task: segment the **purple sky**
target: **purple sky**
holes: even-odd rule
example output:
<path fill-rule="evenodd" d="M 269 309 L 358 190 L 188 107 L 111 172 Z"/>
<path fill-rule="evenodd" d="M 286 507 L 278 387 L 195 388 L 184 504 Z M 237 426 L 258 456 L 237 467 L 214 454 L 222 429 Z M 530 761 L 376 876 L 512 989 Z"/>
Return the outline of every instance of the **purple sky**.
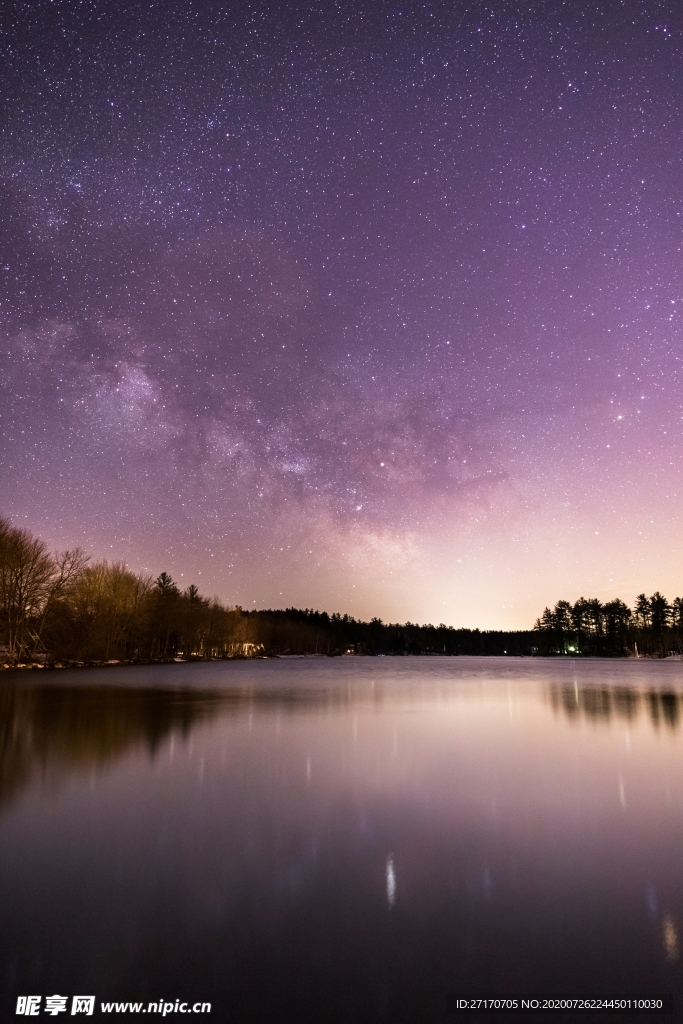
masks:
<path fill-rule="evenodd" d="M 0 510 L 58 547 L 82 544 L 97 557 L 119 558 L 246 607 L 297 605 L 397 620 L 525 629 L 558 597 L 632 598 L 641 590 L 681 594 L 683 123 L 683 14 L 674 2 L 380 3 L 40 2 L 4 4 L 0 22 L 0 261 Z"/>

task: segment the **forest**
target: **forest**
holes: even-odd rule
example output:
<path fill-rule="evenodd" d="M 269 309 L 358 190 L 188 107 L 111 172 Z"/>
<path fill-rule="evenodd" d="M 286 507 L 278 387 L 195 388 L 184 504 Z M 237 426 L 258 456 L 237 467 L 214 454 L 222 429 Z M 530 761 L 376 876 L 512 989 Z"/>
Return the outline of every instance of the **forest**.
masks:
<path fill-rule="evenodd" d="M 683 653 L 683 600 L 676 598 L 671 605 L 658 592 L 649 599 L 640 594 L 633 612 L 619 599 L 602 605 L 598 600 L 559 601 L 553 610 L 546 609 L 533 630 L 509 632 L 460 629 L 444 625 L 388 624 L 375 617 L 369 623 L 344 615 L 306 609 L 246 610 L 204 597 L 193 584 L 182 591 L 165 571 L 154 577 L 133 572 L 122 562 L 92 561 L 80 548 L 52 554 L 41 539 L 0 517 L 0 667 L 37 666 L 49 667 L 304 655 L 545 655 L 660 656 Z"/>
<path fill-rule="evenodd" d="M 558 601 L 553 609 L 546 608 L 535 624 L 537 653 L 544 655 L 561 654 L 592 656 L 621 656 L 628 655 L 654 657 L 683 656 L 683 599 L 677 597 L 671 603 L 658 591 L 648 598 L 643 592 L 637 598 L 632 611 L 623 600 L 617 599 L 602 603 L 597 599 L 580 598 L 573 604 L 565 600 Z"/>

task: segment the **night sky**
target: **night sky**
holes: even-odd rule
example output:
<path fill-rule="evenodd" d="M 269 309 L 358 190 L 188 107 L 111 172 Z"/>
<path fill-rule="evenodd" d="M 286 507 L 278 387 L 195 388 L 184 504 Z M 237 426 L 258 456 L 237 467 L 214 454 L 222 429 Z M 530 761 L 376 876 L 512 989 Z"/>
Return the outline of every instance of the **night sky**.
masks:
<path fill-rule="evenodd" d="M 0 511 L 60 548 L 81 544 L 96 557 L 124 559 L 134 570 L 169 571 L 178 582 L 245 607 L 314 607 L 368 617 L 496 628 L 529 628 L 547 603 L 580 597 L 625 598 L 659 589 L 670 599 L 683 591 L 681 515 L 682 473 L 683 13 L 676 2 L 378 3 L 44 2 L 2 4 L 0 47 Z"/>

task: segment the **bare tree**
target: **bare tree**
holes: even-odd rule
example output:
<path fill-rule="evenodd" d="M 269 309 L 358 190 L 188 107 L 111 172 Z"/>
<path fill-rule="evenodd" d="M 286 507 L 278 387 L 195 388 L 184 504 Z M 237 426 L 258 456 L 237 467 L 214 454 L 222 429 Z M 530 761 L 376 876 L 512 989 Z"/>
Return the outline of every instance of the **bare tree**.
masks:
<path fill-rule="evenodd" d="M 79 658 L 87 660 L 108 660 L 114 656 L 123 657 L 137 656 L 142 633 L 146 622 L 146 604 L 152 589 L 151 580 L 148 576 L 136 575 L 121 562 L 109 563 L 105 561 L 90 565 L 83 569 L 69 596 L 69 601 L 75 620 L 80 625 L 80 637 L 77 645 Z"/>
<path fill-rule="evenodd" d="M 34 654 L 42 645 L 41 638 L 48 617 L 56 602 L 65 596 L 81 576 L 88 559 L 84 552 L 78 548 L 52 556 L 43 541 L 32 536 L 28 531 L 13 527 L 7 520 L 0 518 L 0 614 L 5 629 L 9 659 L 12 664 Z"/>
<path fill-rule="evenodd" d="M 68 598 L 73 592 L 83 575 L 90 557 L 80 547 L 55 555 L 53 560 L 54 566 L 53 577 L 49 586 L 42 612 L 36 628 L 36 643 L 41 645 L 43 632 L 49 617 L 58 602 Z"/>
<path fill-rule="evenodd" d="M 3 518 L 0 522 L 0 612 L 6 632 L 7 646 L 10 663 L 18 663 L 36 643 L 36 627 L 47 602 L 56 572 L 55 560 L 49 553 L 44 542 L 34 537 L 26 530 L 14 528 Z"/>

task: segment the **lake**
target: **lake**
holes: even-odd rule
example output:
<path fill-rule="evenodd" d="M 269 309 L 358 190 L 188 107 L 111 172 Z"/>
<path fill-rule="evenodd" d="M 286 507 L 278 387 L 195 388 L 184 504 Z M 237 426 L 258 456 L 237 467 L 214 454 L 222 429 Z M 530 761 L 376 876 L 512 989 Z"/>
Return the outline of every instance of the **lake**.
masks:
<path fill-rule="evenodd" d="M 683 1020 L 683 661 L 344 657 L 0 674 L 0 959 L 3 1020 L 14 1020 L 18 996 L 40 995 L 42 1020 L 48 995 L 67 997 L 65 1020 L 75 995 L 95 995 L 95 1016 L 102 1017 L 102 1001 L 141 1002 L 146 1012 L 111 1013 L 114 1020 L 147 1020 L 157 1004 L 177 1021 L 183 1004 L 212 1003 L 206 1021 L 545 1020 Z M 463 1012 L 458 997 L 522 996 L 674 996 L 676 1014 Z"/>

